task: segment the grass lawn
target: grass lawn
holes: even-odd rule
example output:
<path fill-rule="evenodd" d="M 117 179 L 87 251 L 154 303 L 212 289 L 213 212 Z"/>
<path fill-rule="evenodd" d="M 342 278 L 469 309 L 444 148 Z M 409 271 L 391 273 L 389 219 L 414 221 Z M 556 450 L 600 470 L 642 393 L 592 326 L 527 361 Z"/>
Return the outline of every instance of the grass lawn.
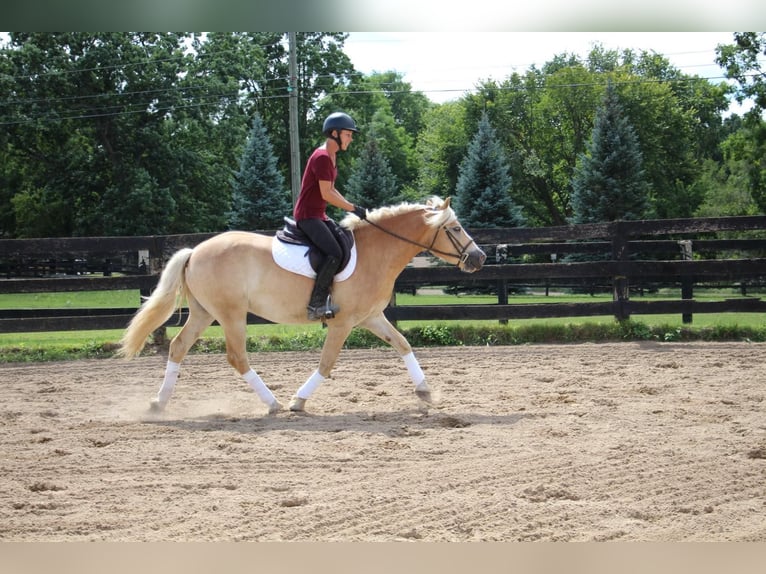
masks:
<path fill-rule="evenodd" d="M 111 291 L 89 291 L 46 293 L 24 293 L 0 294 L 0 309 L 34 309 L 57 308 L 136 308 L 140 303 L 140 294 L 138 290 L 115 290 Z"/>
<path fill-rule="evenodd" d="M 12 309 L 17 308 L 33 309 L 54 308 L 104 308 L 117 307 L 136 308 L 140 298 L 137 290 L 30 294 L 0 294 L 0 308 Z M 118 343 L 123 330 L 100 330 L 29 333 L 0 333 L 0 348 L 40 348 L 65 350 L 79 347 L 91 348 Z M 503 326 L 496 321 L 400 321 L 397 326 L 403 330 L 423 328 L 467 328 L 516 329 L 532 326 L 539 329 L 556 329 L 568 325 L 612 325 L 615 321 L 612 316 L 574 317 L 514 320 Z M 649 327 L 662 326 L 667 329 L 689 327 L 693 329 L 714 328 L 741 328 L 764 329 L 764 314 L 752 313 L 721 313 L 717 314 L 696 314 L 691 325 L 683 325 L 681 315 L 634 315 L 632 319 Z M 461 296 L 441 294 L 430 289 L 428 294 L 397 294 L 397 305 L 493 304 L 498 300 L 493 296 L 465 295 Z M 247 330 L 250 337 L 258 339 L 293 339 L 303 336 L 313 340 L 323 335 L 321 325 L 250 325 Z M 509 295 L 509 302 L 520 304 L 587 301 L 611 301 L 611 294 L 598 294 L 594 296 L 558 293 L 548 296 L 541 294 Z M 699 289 L 694 292 L 697 300 L 718 300 L 742 296 L 734 290 L 706 291 Z M 666 290 L 659 293 L 633 298 L 639 300 L 681 298 L 678 291 Z M 222 335 L 220 327 L 212 326 L 202 336 L 206 339 L 220 339 Z M 167 334 L 172 337 L 179 327 L 170 327 Z"/>

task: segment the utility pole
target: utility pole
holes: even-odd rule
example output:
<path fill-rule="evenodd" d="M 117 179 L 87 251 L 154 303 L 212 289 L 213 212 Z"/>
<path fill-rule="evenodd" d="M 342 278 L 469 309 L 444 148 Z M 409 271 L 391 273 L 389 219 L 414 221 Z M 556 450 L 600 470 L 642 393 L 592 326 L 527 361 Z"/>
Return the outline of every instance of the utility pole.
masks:
<path fill-rule="evenodd" d="M 290 147 L 290 166 L 291 180 L 292 202 L 295 206 L 300 189 L 300 161 L 299 138 L 298 105 L 297 51 L 296 42 L 296 32 L 288 32 L 289 54 L 289 78 L 288 83 L 289 105 L 289 125 Z"/>

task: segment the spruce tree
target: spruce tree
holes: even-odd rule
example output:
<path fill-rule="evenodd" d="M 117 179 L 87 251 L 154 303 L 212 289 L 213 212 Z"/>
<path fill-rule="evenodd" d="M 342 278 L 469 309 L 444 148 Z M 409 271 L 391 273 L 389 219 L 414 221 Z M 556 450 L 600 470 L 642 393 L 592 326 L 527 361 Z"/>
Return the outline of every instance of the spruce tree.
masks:
<path fill-rule="evenodd" d="M 246 230 L 263 229 L 275 229 L 282 226 L 284 216 L 289 215 L 291 211 L 291 193 L 285 187 L 284 177 L 277 167 L 277 160 L 264 125 L 259 115 L 255 113 L 252 126 L 240 161 L 239 171 L 234 172 L 231 208 L 227 215 L 230 228 Z"/>
<path fill-rule="evenodd" d="M 490 227 L 515 227 L 524 225 L 524 218 L 519 207 L 514 203 L 509 194 L 512 182 L 509 170 L 509 164 L 496 134 L 489 121 L 487 113 L 483 112 L 479 122 L 477 131 L 468 147 L 467 153 L 461 163 L 456 187 L 455 208 L 463 224 L 467 227 L 485 228 Z"/>
<path fill-rule="evenodd" d="M 572 195 L 573 223 L 583 223 L 641 219 L 649 216 L 649 188 L 642 166 L 642 154 L 637 136 L 631 124 L 624 114 L 613 84 L 609 83 L 601 105 L 598 109 L 590 140 L 586 147 L 586 153 L 581 154 L 574 172 L 572 183 L 573 191 Z"/>
<path fill-rule="evenodd" d="M 355 163 L 354 169 L 348 180 L 345 190 L 347 198 L 354 203 L 359 204 L 368 208 L 373 208 L 392 204 L 397 200 L 396 193 L 396 180 L 391 168 L 378 143 L 374 133 L 370 133 L 364 144 L 359 157 Z"/>

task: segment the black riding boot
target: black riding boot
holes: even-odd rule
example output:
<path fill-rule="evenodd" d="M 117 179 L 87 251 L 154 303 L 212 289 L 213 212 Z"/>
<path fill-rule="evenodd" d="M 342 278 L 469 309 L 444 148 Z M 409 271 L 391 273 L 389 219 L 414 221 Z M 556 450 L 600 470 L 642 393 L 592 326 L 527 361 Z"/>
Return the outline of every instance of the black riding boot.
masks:
<path fill-rule="evenodd" d="M 340 264 L 340 260 L 333 256 L 327 256 L 317 273 L 315 283 L 307 310 L 307 315 L 309 320 L 327 319 L 333 319 L 339 308 L 333 304 L 329 292 L 335 275 Z"/>

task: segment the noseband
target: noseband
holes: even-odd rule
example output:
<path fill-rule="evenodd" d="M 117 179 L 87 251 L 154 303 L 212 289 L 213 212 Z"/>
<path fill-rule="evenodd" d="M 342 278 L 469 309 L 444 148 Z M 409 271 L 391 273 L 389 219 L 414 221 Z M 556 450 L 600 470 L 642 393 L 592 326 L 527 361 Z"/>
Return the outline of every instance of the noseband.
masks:
<path fill-rule="evenodd" d="M 374 222 L 367 220 L 369 224 L 389 235 L 403 241 L 419 247 L 433 254 L 448 257 L 453 257 L 458 259 L 457 266 L 464 265 L 469 257 L 468 249 L 472 244 L 476 245 L 473 239 L 463 246 L 449 229 L 447 223 L 443 224 L 435 233 L 430 245 L 423 244 L 400 235 L 381 226 Z M 439 233 L 443 229 L 445 234 L 456 251 L 455 253 L 446 252 L 433 247 L 438 237 Z"/>

